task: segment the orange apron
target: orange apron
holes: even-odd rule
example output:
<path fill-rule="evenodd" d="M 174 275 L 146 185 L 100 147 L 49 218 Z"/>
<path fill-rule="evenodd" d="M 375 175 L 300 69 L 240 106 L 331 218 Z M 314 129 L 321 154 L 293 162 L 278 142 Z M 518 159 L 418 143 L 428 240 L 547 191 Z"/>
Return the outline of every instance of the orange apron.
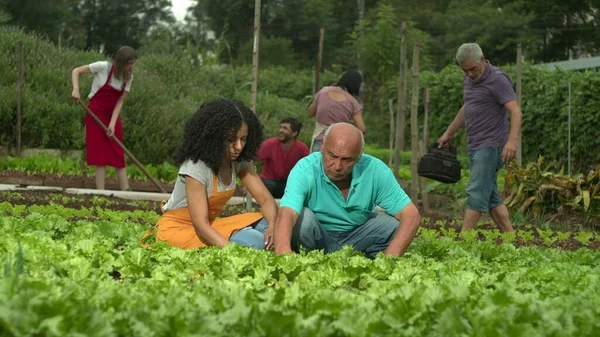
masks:
<path fill-rule="evenodd" d="M 178 209 L 165 211 L 156 225 L 145 233 L 140 243 L 145 248 L 152 246 L 142 242 L 157 226 L 156 241 L 166 241 L 170 246 L 174 246 L 186 249 L 192 249 L 207 246 L 207 244 L 200 239 L 193 226 L 188 206 Z M 228 191 L 218 192 L 218 179 L 216 175 L 213 179 L 213 184 L 210 197 L 208 198 L 209 216 L 209 221 L 212 227 L 224 237 L 228 239 L 236 232 L 253 224 L 263 218 L 262 213 L 247 213 L 216 219 L 225 204 L 235 194 L 235 189 Z M 166 202 L 162 202 L 161 207 Z"/>

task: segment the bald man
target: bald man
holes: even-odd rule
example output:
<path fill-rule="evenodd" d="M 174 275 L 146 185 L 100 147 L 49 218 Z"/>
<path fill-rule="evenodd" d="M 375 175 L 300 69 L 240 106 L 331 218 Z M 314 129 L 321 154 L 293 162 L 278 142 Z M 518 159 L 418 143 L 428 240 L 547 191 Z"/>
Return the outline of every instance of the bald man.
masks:
<path fill-rule="evenodd" d="M 387 165 L 378 159 L 363 153 L 364 143 L 363 135 L 355 126 L 345 123 L 338 123 L 330 126 L 325 133 L 323 145 L 320 152 L 315 152 L 299 161 L 290 173 L 275 225 L 274 245 L 276 254 L 284 254 L 299 251 L 302 246 L 306 251 L 321 250 L 327 253 L 339 250 L 345 245 L 351 245 L 356 250 L 364 253 L 372 259 L 380 252 L 395 256 L 401 256 L 414 238 L 420 222 L 419 212 L 397 182 L 392 172 Z M 377 212 L 376 206 L 381 207 L 386 213 Z"/>

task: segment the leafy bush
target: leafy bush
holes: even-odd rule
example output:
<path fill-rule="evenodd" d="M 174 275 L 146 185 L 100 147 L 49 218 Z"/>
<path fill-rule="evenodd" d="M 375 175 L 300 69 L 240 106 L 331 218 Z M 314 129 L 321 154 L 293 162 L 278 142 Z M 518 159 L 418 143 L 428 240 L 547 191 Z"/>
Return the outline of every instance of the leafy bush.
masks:
<path fill-rule="evenodd" d="M 552 71 L 525 63 L 523 68 L 522 109 L 524 115 L 522 133 L 523 162 L 535 162 L 540 155 L 548 160 L 557 162 L 559 167 L 567 165 L 568 157 L 568 82 L 570 77 L 572 84 L 572 96 L 571 111 L 572 115 L 571 148 L 573 171 L 586 172 L 600 162 L 600 151 L 588 151 L 600 147 L 597 128 L 600 124 L 599 101 L 596 91 L 600 84 L 600 74 L 594 71 L 570 72 L 559 70 Z M 430 88 L 430 100 L 429 107 L 431 114 L 429 125 L 432 143 L 438 138 L 452 121 L 462 104 L 462 80 L 464 75 L 458 66 L 450 65 L 439 73 L 427 72 L 422 73 L 422 86 Z M 466 149 L 466 136 L 463 128 L 453 139 L 454 144 L 463 151 Z M 516 89 L 516 68 L 512 66 L 501 67 L 513 79 Z"/>
<path fill-rule="evenodd" d="M 250 66 L 192 66 L 187 59 L 173 56 L 146 56 L 137 61 L 132 91 L 123 107 L 124 144 L 143 163 L 161 164 L 170 159 L 181 139 L 184 123 L 204 101 L 220 97 L 238 98 L 249 104 L 250 99 L 251 73 Z M 0 70 L 3 75 L 0 79 L 0 142 L 12 146 L 16 145 L 15 90 L 17 79 L 17 43 L 22 39 L 24 48 L 24 81 L 22 105 L 23 120 L 22 137 L 24 146 L 63 149 L 82 149 L 84 145 L 83 108 L 71 103 L 70 71 L 75 67 L 107 58 L 103 54 L 65 49 L 60 53 L 49 41 L 19 29 L 3 27 L 0 31 Z M 594 93 L 600 82 L 600 75 L 594 72 L 576 72 L 550 71 L 525 64 L 523 74 L 523 160 L 535 161 L 539 154 L 563 167 L 567 161 L 567 93 L 568 77 L 572 82 L 572 161 L 574 171 L 585 172 L 600 161 L 600 151 L 588 151 L 600 145 L 595 126 L 600 125 L 599 98 Z M 309 144 L 315 120 L 306 118 L 306 109 L 312 100 L 313 75 L 311 70 L 301 70 L 280 66 L 273 66 L 260 70 L 257 114 L 265 126 L 265 137 L 276 135 L 280 119 L 291 115 L 305 123 L 299 139 Z M 422 72 L 420 78 L 421 88 L 429 87 L 429 143 L 435 142 L 451 122 L 462 103 L 462 72 L 458 66 L 452 64 L 439 73 Z M 379 88 L 366 87 L 364 95 L 364 115 L 369 131 L 366 136 L 366 143 L 387 148 L 389 139 L 388 99 L 396 97 L 396 79 L 391 79 Z M 316 90 L 325 85 L 334 85 L 344 69 L 333 65 L 334 71 L 325 71 Z M 406 139 L 407 147 L 410 142 L 410 113 L 412 78 L 408 76 Z M 453 144 L 465 155 L 466 137 L 463 129 L 454 138 Z M 91 76 L 81 76 L 81 94 L 87 95 L 92 80 Z M 419 134 L 423 132 L 423 92 L 419 96 Z M 516 81 L 514 66 L 502 67 Z"/>
<path fill-rule="evenodd" d="M 509 244 L 496 245 L 491 238 L 500 236 L 497 232 L 476 230 L 462 233 L 463 241 L 456 241 L 454 237 L 439 237 L 440 231 L 423 228 L 402 258 L 380 255 L 372 261 L 349 247 L 327 255 L 319 251 L 281 256 L 232 244 L 224 248 L 208 247 L 197 250 L 181 250 L 160 242 L 147 250 L 139 246 L 140 237 L 159 218 L 155 211 L 119 212 L 98 207 L 68 208 L 58 204 L 25 206 L 2 202 L 0 206 L 0 260 L 4 262 L 0 280 L 1 316 L 4 335 L 75 336 L 199 335 L 222 336 L 458 336 L 598 336 L 597 314 L 600 303 L 597 281 L 600 276 L 600 262 L 597 251 L 586 249 L 571 251 L 533 247 L 516 248 Z M 579 235 L 582 242 L 591 242 L 591 235 Z M 490 238 L 480 243 L 480 234 Z"/>
<path fill-rule="evenodd" d="M 292 41 L 284 38 L 267 38 L 261 35 L 260 41 L 259 62 L 260 68 L 267 68 L 271 66 L 286 66 L 290 67 L 297 63 L 295 59 L 295 54 L 292 45 Z M 252 64 L 253 54 L 254 40 L 251 39 L 241 46 L 238 53 L 238 63 L 248 65 Z"/>
<path fill-rule="evenodd" d="M 22 139 L 25 146 L 64 149 L 62 150 L 82 148 L 84 143 L 83 130 L 83 114 L 80 108 L 70 103 L 70 69 L 75 66 L 104 58 L 100 54 L 92 52 L 79 52 L 71 51 L 59 53 L 52 44 L 33 34 L 25 34 L 21 29 L 4 27 L 0 29 L 0 70 L 3 75 L 0 79 L 0 142 L 11 144 L 16 144 L 16 90 L 18 62 L 17 51 L 19 39 L 23 42 L 23 63 L 22 120 Z M 83 77 L 81 85 L 85 87 L 90 85 L 91 79 Z"/>
<path fill-rule="evenodd" d="M 150 55 L 139 59 L 134 70 L 135 79 L 122 112 L 124 128 L 124 144 L 143 163 L 161 164 L 170 159 L 181 140 L 185 121 L 198 109 L 202 102 L 220 97 L 228 97 L 243 100 L 248 106 L 250 101 L 251 67 L 207 66 L 198 68 L 174 56 Z M 71 89 L 70 72 L 74 67 L 106 59 L 105 55 L 95 52 L 82 52 L 66 49 L 60 52 L 46 39 L 12 28 L 0 28 L 0 70 L 4 75 L 0 80 L 0 141 L 13 146 L 16 142 L 16 101 L 14 96 L 17 79 L 17 45 L 19 40 L 23 41 L 25 73 L 22 104 L 23 117 L 22 140 L 25 147 L 54 148 L 64 150 L 84 148 L 84 110 L 70 100 Z M 265 137 L 276 136 L 280 120 L 285 117 L 296 117 L 305 124 L 299 138 L 309 144 L 315 120 L 308 120 L 306 116 L 307 105 L 312 101 L 312 71 L 291 71 L 282 67 L 271 67 L 261 71 L 259 82 L 260 89 L 257 99 L 257 113 L 265 127 Z M 80 89 L 82 96 L 87 96 L 93 77 L 83 75 L 80 80 Z M 324 72 L 321 83 L 329 84 L 336 81 L 339 74 Z"/>
<path fill-rule="evenodd" d="M 505 193 L 510 196 L 505 200 L 507 207 L 517 209 L 521 212 L 530 211 L 534 213 L 547 212 L 556 212 L 562 209 L 568 209 L 579 212 L 587 212 L 592 215 L 600 216 L 600 167 L 585 174 L 580 174 L 574 177 L 548 172 L 552 168 L 556 169 L 555 163 L 542 167 L 544 158 L 540 156 L 537 162 L 532 162 L 521 168 L 513 168 L 506 175 Z"/>
<path fill-rule="evenodd" d="M 80 158 L 62 157 L 49 155 L 41 153 L 33 156 L 23 157 L 7 157 L 6 159 L 0 158 L 0 170 L 13 170 L 27 172 L 49 173 L 62 175 L 63 174 L 81 176 L 82 174 L 79 164 Z M 166 162 L 159 165 L 150 164 L 144 165 L 153 178 L 166 182 L 174 183 L 178 173 L 178 167 Z M 146 176 L 136 165 L 129 165 L 126 169 L 128 177 L 134 179 L 147 180 Z M 107 177 L 116 177 L 115 170 L 111 169 L 107 170 Z M 94 176 L 94 167 L 87 167 L 87 176 Z"/>

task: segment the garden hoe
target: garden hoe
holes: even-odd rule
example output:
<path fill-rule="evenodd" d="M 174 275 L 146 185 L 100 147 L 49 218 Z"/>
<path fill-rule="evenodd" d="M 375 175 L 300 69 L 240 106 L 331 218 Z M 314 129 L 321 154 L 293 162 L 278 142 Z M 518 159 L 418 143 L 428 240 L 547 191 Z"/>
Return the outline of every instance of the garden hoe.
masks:
<path fill-rule="evenodd" d="M 167 193 L 163 187 L 156 181 L 146 169 L 134 156 L 123 144 L 119 139 L 113 135 L 109 137 L 129 156 L 129 157 L 152 182 L 159 190 L 159 191 L 163 193 Z M 85 104 L 81 99 L 78 102 L 104 131 L 108 133 L 108 129 L 102 122 Z"/>

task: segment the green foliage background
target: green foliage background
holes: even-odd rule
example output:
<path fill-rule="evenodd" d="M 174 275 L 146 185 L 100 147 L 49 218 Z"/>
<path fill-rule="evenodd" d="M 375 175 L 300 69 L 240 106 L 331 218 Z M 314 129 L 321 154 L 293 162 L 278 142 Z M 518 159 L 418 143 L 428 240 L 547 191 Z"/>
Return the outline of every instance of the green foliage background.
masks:
<path fill-rule="evenodd" d="M 12 28 L 0 28 L 0 70 L 5 76 L 0 77 L 0 142 L 14 146 L 16 142 L 16 119 L 17 47 L 19 39 L 23 41 L 24 57 L 24 80 L 22 104 L 23 123 L 22 138 L 24 147 L 68 149 L 84 149 L 83 109 L 71 101 L 71 71 L 74 67 L 105 59 L 104 54 L 66 50 L 59 52 L 52 44 L 37 36 Z M 125 103 L 122 115 L 124 126 L 124 143 L 141 162 L 159 164 L 169 159 L 179 144 L 185 122 L 189 116 L 195 112 L 202 102 L 220 97 L 229 97 L 239 99 L 249 105 L 250 97 L 251 72 L 249 67 L 231 67 L 209 66 L 198 68 L 186 64 L 186 60 L 170 56 L 149 56 L 138 59 L 132 90 Z M 308 71 L 292 71 L 282 68 L 275 67 L 262 70 L 260 76 L 260 92 L 257 99 L 257 113 L 265 126 L 265 137 L 276 136 L 280 119 L 292 115 L 306 124 L 299 139 L 309 143 L 313 122 L 306 119 L 306 108 L 312 98 L 312 73 Z M 81 79 L 81 94 L 87 96 L 93 77 L 83 75 Z M 324 83 L 335 81 L 336 74 L 326 72 L 321 76 Z"/>
<path fill-rule="evenodd" d="M 523 69 L 522 96 L 522 109 L 524 116 L 522 130 L 523 162 L 535 162 L 540 155 L 548 161 L 556 161 L 558 165 L 566 167 L 568 158 L 568 84 L 571 80 L 571 151 L 573 170 L 586 173 L 600 162 L 599 140 L 597 127 L 600 123 L 600 99 L 596 93 L 600 84 L 600 74 L 594 71 L 583 72 L 558 70 L 551 71 L 545 68 L 525 63 Z M 422 85 L 430 88 L 429 108 L 430 112 L 429 124 L 432 137 L 431 141 L 435 141 L 444 131 L 455 116 L 462 104 L 462 84 L 463 72 L 456 66 L 449 66 L 439 73 L 427 72 L 421 74 Z M 454 144 L 460 149 L 466 149 L 466 136 L 463 129 L 454 138 Z M 514 65 L 500 67 L 511 77 L 516 88 L 517 73 Z"/>
<path fill-rule="evenodd" d="M 204 101 L 220 97 L 231 97 L 240 99 L 249 104 L 251 75 L 250 66 L 193 66 L 186 57 L 148 55 L 139 59 L 135 71 L 136 77 L 123 111 L 126 146 L 144 163 L 160 164 L 169 159 L 179 143 L 185 121 Z M 19 39 L 23 41 L 24 51 L 23 123 L 22 136 L 24 146 L 63 149 L 80 149 L 84 148 L 83 109 L 70 101 L 71 85 L 70 74 L 71 68 L 107 58 L 99 53 L 64 49 L 61 53 L 49 42 L 33 34 L 25 33 L 19 29 L 5 27 L 0 29 L 0 70 L 4 76 L 0 77 L 0 144 L 16 145 L 16 109 L 15 90 L 17 79 L 17 47 Z M 597 127 L 600 123 L 599 98 L 595 93 L 600 82 L 600 74 L 591 71 L 580 72 L 550 71 L 525 63 L 523 70 L 523 147 L 524 161 L 535 161 L 540 154 L 548 161 L 557 161 L 559 166 L 567 163 L 568 80 L 572 81 L 572 131 L 571 129 L 573 171 L 587 171 L 600 161 L 600 154 Z M 299 139 L 309 144 L 314 121 L 306 119 L 306 108 L 312 99 L 312 71 L 274 65 L 260 70 L 257 113 L 265 126 L 265 137 L 275 136 L 280 118 L 293 116 L 305 123 Z M 451 122 L 462 103 L 462 71 L 452 64 L 440 72 L 422 71 L 420 77 L 420 86 L 429 88 L 429 117 L 430 142 L 434 142 Z M 368 144 L 386 148 L 389 141 L 389 115 L 387 109 L 387 100 L 396 98 L 397 80 L 394 75 L 386 75 L 379 89 L 365 92 L 365 118 L 369 131 L 366 138 Z M 342 69 L 335 67 L 321 74 L 321 85 L 335 84 Z M 466 135 L 461 131 L 455 136 L 454 143 L 464 155 Z M 92 80 L 91 76 L 81 76 L 81 94 L 87 95 Z M 408 76 L 407 115 L 410 115 L 412 79 Z M 516 70 L 514 66 L 501 66 L 506 71 L 516 82 Z M 420 91 L 419 116 L 422 136 L 423 96 Z M 410 143 L 410 126 L 406 124 L 407 147 Z M 397 71 L 391 67 L 385 73 Z"/>

